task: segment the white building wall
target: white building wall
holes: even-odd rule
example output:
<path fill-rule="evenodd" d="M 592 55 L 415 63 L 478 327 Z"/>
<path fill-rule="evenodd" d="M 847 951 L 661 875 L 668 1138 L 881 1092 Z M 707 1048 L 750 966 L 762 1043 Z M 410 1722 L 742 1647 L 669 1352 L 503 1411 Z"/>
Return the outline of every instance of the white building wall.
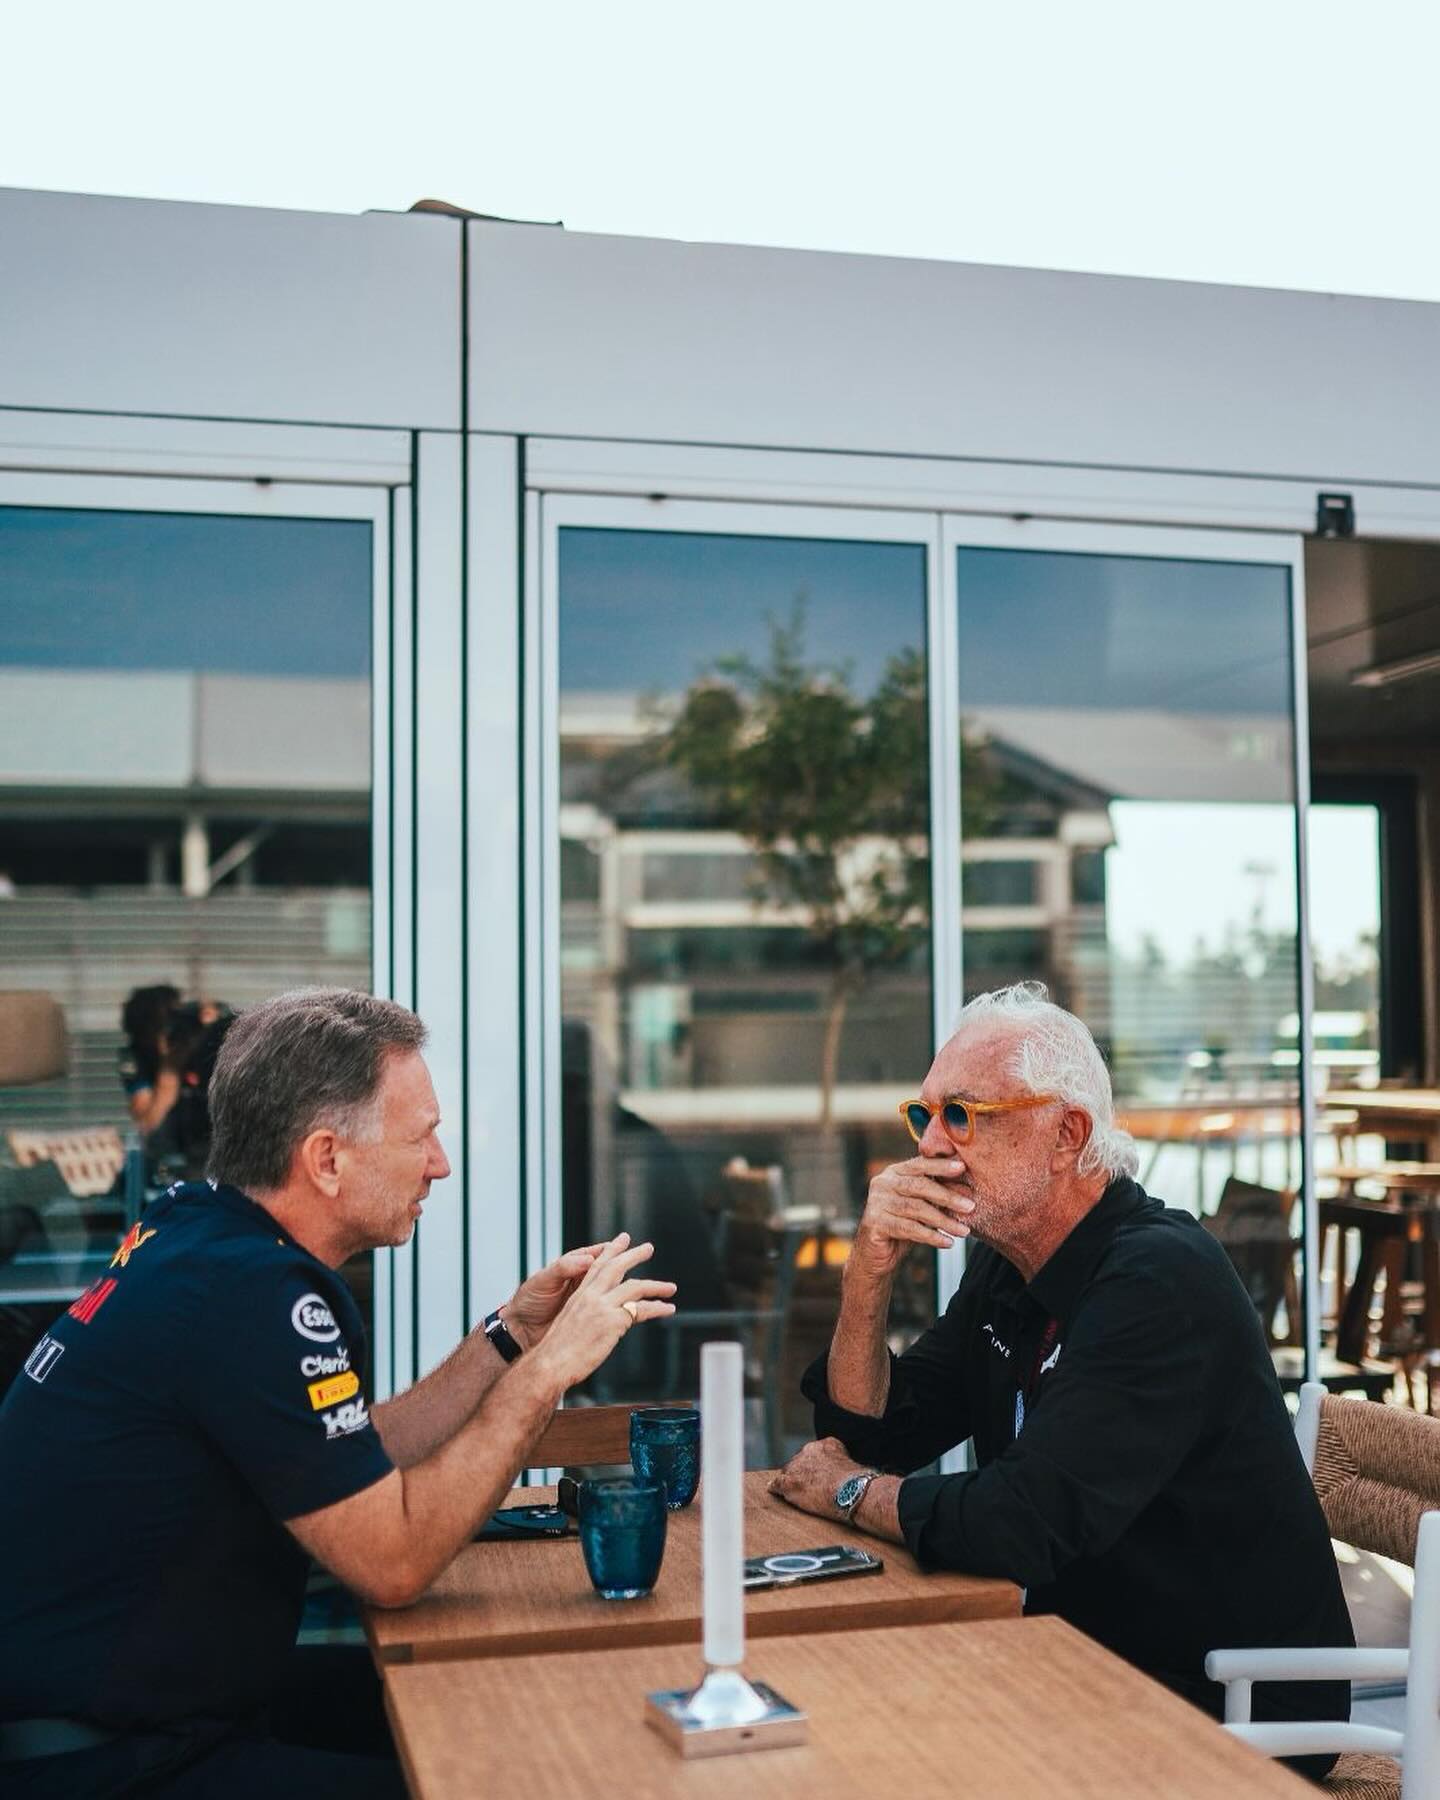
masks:
<path fill-rule="evenodd" d="M 1338 481 L 1425 483 L 1440 480 L 1440 307 L 1417 303 L 895 259 L 598 236 L 474 221 L 470 232 L 470 428 L 542 435 L 975 458 Z"/>
<path fill-rule="evenodd" d="M 0 406 L 242 420 L 456 429 L 460 421 L 460 226 L 454 219 L 422 215 L 367 214 L 354 217 L 0 189 Z"/>

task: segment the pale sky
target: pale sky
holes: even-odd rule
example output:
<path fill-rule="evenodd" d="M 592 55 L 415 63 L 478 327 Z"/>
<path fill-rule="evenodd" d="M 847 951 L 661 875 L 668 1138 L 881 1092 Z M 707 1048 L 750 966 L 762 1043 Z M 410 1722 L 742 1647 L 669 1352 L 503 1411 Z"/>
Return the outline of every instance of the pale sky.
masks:
<path fill-rule="evenodd" d="M 1190 0 L 987 0 L 505 0 L 390 0 L 207 0 L 1 0 L 0 185 L 353 212 L 439 195 L 488 213 L 555 220 L 578 229 L 1440 298 L 1440 234 L 1434 233 L 1436 67 L 1440 67 L 1440 9 L 1430 0 Z"/>
<path fill-rule="evenodd" d="M 1296 930 L 1294 817 L 1289 808 L 1276 805 L 1185 805 L 1120 801 L 1109 808 L 1118 842 L 1107 858 L 1106 928 L 1113 947 L 1137 955 L 1146 936 L 1154 938 L 1174 966 L 1187 963 L 1200 939 L 1213 951 L 1222 947 L 1228 925 L 1243 933 L 1259 904 L 1263 929 L 1271 932 Z M 1313 806 L 1310 815 L 1310 935 L 1315 958 L 1325 964 L 1358 957 L 1362 939 L 1380 930 L 1378 815 L 1371 806 Z"/>

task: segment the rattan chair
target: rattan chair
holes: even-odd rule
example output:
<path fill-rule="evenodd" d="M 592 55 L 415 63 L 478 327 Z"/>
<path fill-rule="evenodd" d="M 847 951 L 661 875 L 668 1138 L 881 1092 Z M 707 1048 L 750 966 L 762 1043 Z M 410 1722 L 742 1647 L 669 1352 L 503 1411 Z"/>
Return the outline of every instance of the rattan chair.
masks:
<path fill-rule="evenodd" d="M 1270 1756 L 1341 1753 L 1322 1791 L 1343 1800 L 1435 1800 L 1440 1793 L 1440 1510 L 1440 1453 L 1440 1422 L 1397 1407 L 1329 1395 L 1319 1383 L 1304 1386 L 1296 1435 L 1334 1538 L 1415 1568 L 1409 1649 L 1252 1648 L 1214 1651 L 1206 1658 L 1206 1675 L 1226 1685 L 1225 1718 L 1228 1729 Z M 1254 1681 L 1349 1680 L 1405 1680 L 1407 1687 L 1402 1731 L 1341 1722 L 1257 1723 L 1250 1719 Z"/>

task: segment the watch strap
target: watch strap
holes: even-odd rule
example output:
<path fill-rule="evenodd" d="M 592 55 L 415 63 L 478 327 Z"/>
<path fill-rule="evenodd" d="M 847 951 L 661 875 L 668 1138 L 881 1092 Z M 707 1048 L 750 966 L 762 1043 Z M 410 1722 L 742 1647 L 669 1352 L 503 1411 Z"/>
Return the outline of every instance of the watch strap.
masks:
<path fill-rule="evenodd" d="M 522 1353 L 522 1347 L 507 1328 L 500 1309 L 496 1308 L 483 1321 L 483 1332 L 506 1363 L 513 1363 Z"/>

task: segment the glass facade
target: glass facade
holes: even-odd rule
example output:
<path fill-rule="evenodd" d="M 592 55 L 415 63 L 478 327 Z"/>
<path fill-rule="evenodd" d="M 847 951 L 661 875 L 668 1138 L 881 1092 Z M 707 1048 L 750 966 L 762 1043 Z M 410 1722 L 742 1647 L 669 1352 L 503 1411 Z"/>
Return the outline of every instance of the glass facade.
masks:
<path fill-rule="evenodd" d="M 1237 1207 L 1271 1207 L 1299 1237 L 1299 1208 L 1284 1197 L 1300 1185 L 1299 927 L 1291 593 L 1287 566 L 1142 556 L 961 547 L 957 554 L 965 979 L 966 996 L 1006 981 L 1034 977 L 1089 1024 L 1110 1063 L 1119 1113 L 1140 1144 L 1142 1182 L 1156 1195 L 1208 1218 L 1252 1288 L 1275 1268 L 1266 1239 L 1249 1269 L 1244 1229 L 1230 1229 Z M 1298 1345 L 1303 1337 L 1297 1264 L 1256 1301 L 1277 1344 Z M 1019 905 L 1018 866 L 1031 871 L 1030 904 Z M 1005 870 L 1009 907 L 997 904 L 995 870 Z"/>
<path fill-rule="evenodd" d="M 559 698 L 564 1242 L 588 1242 L 623 1228 L 657 1243 L 654 1270 L 681 1283 L 682 1318 L 635 1336 L 596 1378 L 595 1392 L 614 1398 L 694 1392 L 699 1342 L 719 1334 L 742 1338 L 757 1425 L 753 1453 L 773 1459 L 809 1431 L 797 1384 L 804 1365 L 829 1341 L 845 1254 L 872 1164 L 892 1161 L 904 1146 L 891 1098 L 927 1064 L 931 1038 L 926 547 L 917 544 L 565 527 L 559 533 Z M 921 1258 L 896 1310 L 901 1334 L 933 1313 L 933 1266 Z"/>
<path fill-rule="evenodd" d="M 202 1084 L 228 1010 L 300 984 L 370 985 L 372 542 L 369 522 L 0 505 L 0 990 L 40 990 L 61 1006 L 68 1043 L 67 1071 L 57 1079 L 0 1089 L 0 1299 L 24 1310 L 20 1336 L 45 1322 L 43 1310 L 81 1290 L 131 1213 L 160 1182 L 203 1171 L 206 1139 Z M 89 1145 L 86 1173 L 77 1174 L 76 1144 Z M 368 1292 L 368 1266 L 348 1273 Z"/>

